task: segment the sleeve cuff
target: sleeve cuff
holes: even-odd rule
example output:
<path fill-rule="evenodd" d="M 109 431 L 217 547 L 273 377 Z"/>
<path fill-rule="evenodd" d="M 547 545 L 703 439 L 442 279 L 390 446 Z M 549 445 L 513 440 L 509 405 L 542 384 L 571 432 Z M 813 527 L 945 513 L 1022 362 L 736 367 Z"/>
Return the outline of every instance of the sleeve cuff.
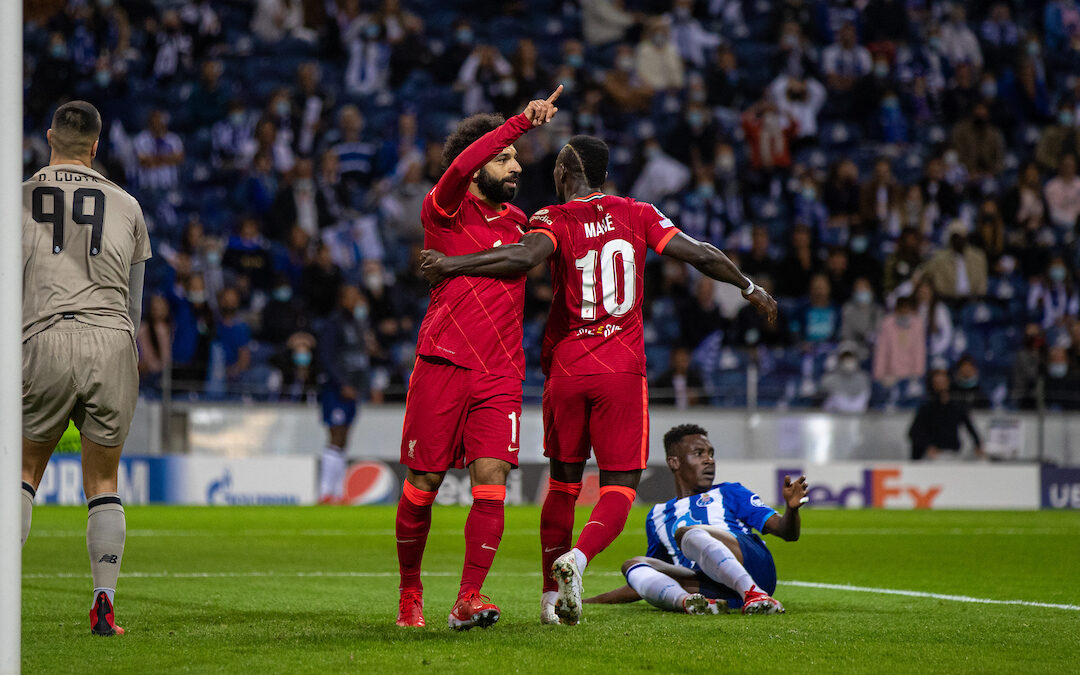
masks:
<path fill-rule="evenodd" d="M 547 229 L 543 228 L 536 227 L 529 230 L 530 233 L 534 233 L 533 232 L 545 235 L 550 239 L 555 249 L 558 250 L 558 241 L 554 233 Z"/>
<path fill-rule="evenodd" d="M 664 249 L 671 239 L 681 232 L 676 228 L 672 228 L 658 243 L 654 248 L 657 254 L 662 254 Z"/>

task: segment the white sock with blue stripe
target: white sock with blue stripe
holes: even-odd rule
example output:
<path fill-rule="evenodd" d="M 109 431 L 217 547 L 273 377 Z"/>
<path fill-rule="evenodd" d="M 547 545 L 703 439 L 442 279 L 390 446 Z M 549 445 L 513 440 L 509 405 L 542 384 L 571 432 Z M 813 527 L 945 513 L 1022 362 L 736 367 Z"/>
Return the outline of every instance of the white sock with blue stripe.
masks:
<path fill-rule="evenodd" d="M 692 528 L 682 537 L 680 548 L 684 555 L 697 563 L 700 569 L 710 578 L 736 591 L 742 597 L 755 586 L 754 580 L 727 546 L 704 530 Z"/>
<path fill-rule="evenodd" d="M 626 572 L 627 583 L 644 599 L 652 605 L 661 609 L 680 612 L 686 611 L 683 603 L 689 594 L 675 579 L 645 564 L 638 564 Z"/>

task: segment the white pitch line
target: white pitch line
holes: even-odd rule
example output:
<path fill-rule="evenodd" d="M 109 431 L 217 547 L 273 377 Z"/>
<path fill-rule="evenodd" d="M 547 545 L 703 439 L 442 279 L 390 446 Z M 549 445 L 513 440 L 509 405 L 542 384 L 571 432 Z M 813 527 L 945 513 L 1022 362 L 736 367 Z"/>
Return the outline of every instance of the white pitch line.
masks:
<path fill-rule="evenodd" d="M 780 585 L 829 590 L 867 593 L 942 600 L 954 602 L 999 605 L 1011 605 L 1075 611 L 1080 611 L 1080 605 L 1047 603 L 1019 600 L 1003 600 L 917 591 L 791 580 L 779 580 Z M 257 571 L 239 572 L 161 572 L 127 572 L 120 575 L 126 579 L 157 579 L 164 578 L 187 579 L 264 578 L 396 578 L 400 572 L 366 572 L 352 571 L 330 572 L 261 572 Z M 24 573 L 21 577 L 25 580 L 82 579 L 87 577 L 86 573 Z M 528 578 L 537 576 L 535 572 L 492 572 L 488 577 Z M 459 572 L 424 572 L 425 577 L 458 577 Z M 621 573 L 613 571 L 593 571 L 589 576 L 622 577 Z"/>
<path fill-rule="evenodd" d="M 917 591 L 856 586 L 844 584 L 835 584 L 789 580 L 779 580 L 778 584 L 801 587 L 830 590 L 870 593 L 934 599 L 956 602 L 968 603 L 1002 605 L 1015 605 L 1075 611 L 1080 611 L 1080 605 L 1047 603 L 1019 600 L 1001 600 Z"/>

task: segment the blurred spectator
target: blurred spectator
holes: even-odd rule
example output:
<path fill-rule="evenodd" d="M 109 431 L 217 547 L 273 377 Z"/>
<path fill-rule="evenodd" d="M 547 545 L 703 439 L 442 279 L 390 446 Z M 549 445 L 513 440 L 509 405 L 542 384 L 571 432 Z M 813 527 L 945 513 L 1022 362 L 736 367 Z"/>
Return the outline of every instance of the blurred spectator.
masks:
<path fill-rule="evenodd" d="M 975 103 L 971 116 L 957 124 L 952 130 L 951 142 L 958 154 L 959 159 L 973 179 L 994 178 L 1004 169 L 1005 142 L 1001 130 L 992 124 L 988 107 L 984 102 Z"/>
<path fill-rule="evenodd" d="M 1045 338 L 1038 324 L 1030 323 L 1025 327 L 1023 343 L 1013 363 L 1010 379 L 1010 398 L 1013 405 L 1020 409 L 1029 410 L 1036 408 L 1037 388 L 1038 381 L 1042 374 L 1043 351 L 1045 347 Z"/>
<path fill-rule="evenodd" d="M 644 162 L 640 173 L 634 183 L 631 192 L 639 200 L 651 203 L 658 203 L 668 196 L 679 192 L 690 182 L 691 174 L 689 169 L 664 153 L 658 141 L 654 138 L 650 138 L 641 145 L 641 155 Z"/>
<path fill-rule="evenodd" d="M 547 88 L 551 77 L 540 61 L 535 41 L 524 37 L 518 41 L 517 48 L 511 59 L 513 70 L 513 76 L 517 84 L 517 100 L 527 100 L 539 97 L 546 98 L 550 93 Z M 517 112 L 516 108 L 513 112 Z"/>
<path fill-rule="evenodd" d="M 154 54 L 151 60 L 153 76 L 160 82 L 168 82 L 192 69 L 193 43 L 192 37 L 186 33 L 186 29 L 181 21 L 179 13 L 174 10 L 167 10 L 162 15 L 161 23 L 154 40 Z"/>
<path fill-rule="evenodd" d="M 1019 226 L 1032 221 L 1043 224 L 1047 210 L 1042 191 L 1042 183 L 1037 165 L 1033 162 L 1028 162 L 1020 171 L 1017 184 L 1006 193 L 1003 203 L 1003 214 L 1009 223 Z"/>
<path fill-rule="evenodd" d="M 679 321 L 682 328 L 682 337 L 685 344 L 691 349 L 696 349 L 710 334 L 727 328 L 727 322 L 724 318 L 716 298 L 716 282 L 708 277 L 699 277 L 694 286 L 694 295 L 692 299 L 687 299 L 679 309 Z"/>
<path fill-rule="evenodd" d="M 915 285 L 914 297 L 916 305 L 916 310 L 926 329 L 927 336 L 928 352 L 930 357 L 946 357 L 952 346 L 955 333 L 951 314 L 948 308 L 941 302 L 929 280 L 922 278 Z"/>
<path fill-rule="evenodd" d="M 922 269 L 938 296 L 951 302 L 961 301 L 984 296 L 987 291 L 987 260 L 984 252 L 968 243 L 967 227 L 961 220 L 953 220 L 946 230 L 948 247 L 935 253 Z"/>
<path fill-rule="evenodd" d="M 1018 27 L 1011 17 L 1009 5 L 1004 2 L 996 2 L 991 8 L 990 13 L 982 23 L 980 29 L 981 44 L 987 68 L 989 71 L 1000 72 L 1013 64 L 1018 49 L 1020 33 Z"/>
<path fill-rule="evenodd" d="M 884 309 L 875 301 L 873 288 L 869 280 L 865 278 L 856 278 L 854 284 L 854 291 L 850 300 L 843 304 L 841 326 L 840 339 L 854 343 L 864 349 L 872 344 L 884 315 Z"/>
<path fill-rule="evenodd" d="M 1067 351 L 1064 347 L 1056 346 L 1049 348 L 1046 369 L 1045 394 L 1047 408 L 1058 410 L 1071 411 L 1080 410 L 1080 371 L 1070 364 Z"/>
<path fill-rule="evenodd" d="M 215 341 L 223 349 L 226 384 L 243 386 L 246 382 L 252 366 L 251 353 L 252 333 L 247 323 L 239 317 L 241 298 L 239 291 L 233 287 L 227 287 L 218 295 L 218 311 L 219 317 L 215 329 Z"/>
<path fill-rule="evenodd" d="M 852 160 L 844 158 L 835 163 L 831 169 L 825 186 L 824 193 L 825 204 L 830 215 L 830 227 L 842 228 L 845 233 L 849 227 L 859 222 L 861 198 L 857 166 Z"/>
<path fill-rule="evenodd" d="M 362 291 L 366 299 L 369 310 L 370 324 L 373 328 L 375 336 L 380 346 L 386 348 L 413 334 L 413 323 L 408 314 L 407 300 L 396 286 L 396 281 L 385 269 L 380 261 L 375 259 L 367 259 L 362 264 Z"/>
<path fill-rule="evenodd" d="M 279 243 L 273 246 L 271 250 L 273 268 L 275 275 L 284 275 L 294 290 L 300 286 L 304 270 L 310 261 L 310 245 L 312 238 L 308 233 L 298 226 L 293 226 L 290 231 L 287 242 L 283 244 Z"/>
<path fill-rule="evenodd" d="M 869 375 L 861 369 L 858 354 L 859 349 L 855 345 L 842 344 L 838 350 L 835 367 L 824 375 L 821 384 L 822 390 L 826 395 L 823 405 L 824 411 L 842 413 L 861 413 L 867 411 L 871 393 L 871 381 Z"/>
<path fill-rule="evenodd" d="M 1075 103 L 1067 101 L 1062 101 L 1059 106 L 1056 122 L 1042 130 L 1035 152 L 1035 159 L 1042 168 L 1048 171 L 1057 172 L 1062 159 L 1067 155 L 1080 155 L 1080 131 L 1076 117 Z"/>
<path fill-rule="evenodd" d="M 317 379 L 318 365 L 314 361 L 315 338 L 307 333 L 298 333 L 291 336 L 280 351 L 270 358 L 270 362 L 280 375 L 280 382 L 271 389 L 277 389 L 279 400 L 300 402 L 312 399 L 317 391 Z"/>
<path fill-rule="evenodd" d="M 940 33 L 942 53 L 954 68 L 963 63 L 968 64 L 980 71 L 983 65 L 982 49 L 977 38 L 966 22 L 966 11 L 963 3 L 954 3 L 947 21 L 942 24 Z"/>
<path fill-rule="evenodd" d="M 836 42 L 824 49 L 822 53 L 822 71 L 826 78 L 826 85 L 832 94 L 842 96 L 851 92 L 859 80 L 871 72 L 872 64 L 871 56 L 868 50 L 857 43 L 856 29 L 854 23 L 845 23 L 838 33 Z"/>
<path fill-rule="evenodd" d="M 823 274 L 816 274 L 811 277 L 809 287 L 809 302 L 800 313 L 798 320 L 800 338 L 806 343 L 821 343 L 833 340 L 838 335 L 840 326 L 840 315 L 831 298 L 831 290 L 828 278 Z"/>
<path fill-rule="evenodd" d="M 269 160 L 269 169 L 281 172 L 286 172 L 292 169 L 295 162 L 295 155 L 290 143 L 291 130 L 287 127 L 283 130 L 270 116 L 264 116 L 255 123 L 252 136 L 244 141 L 241 147 L 241 162 L 245 168 L 250 168 L 260 155 L 265 155 Z M 279 96 L 279 103 L 286 107 L 290 104 L 285 96 Z"/>
<path fill-rule="evenodd" d="M 715 149 L 717 138 L 717 130 L 708 109 L 702 103 L 690 103 L 672 133 L 668 145 L 671 149 L 669 154 L 681 163 L 695 169 L 704 166 L 711 167 L 714 161 Z"/>
<path fill-rule="evenodd" d="M 645 85 L 657 91 L 682 89 L 685 81 L 684 66 L 677 48 L 672 42 L 670 21 L 658 17 L 650 20 L 641 41 L 635 49 L 635 69 Z"/>
<path fill-rule="evenodd" d="M 329 113 L 334 101 L 330 92 L 321 86 L 321 70 L 317 62 L 310 61 L 299 65 L 297 72 L 297 90 L 293 95 L 292 110 L 296 111 L 298 118 L 298 131 L 296 141 L 297 152 L 303 156 L 311 156 L 321 136 L 326 130 Z"/>
<path fill-rule="evenodd" d="M 424 198 L 434 185 L 423 176 L 423 164 L 419 161 L 415 160 L 407 163 L 403 174 L 379 203 L 384 222 L 384 234 L 394 242 L 405 247 L 413 243 L 422 243 L 424 234 L 422 224 L 416 216 L 420 211 Z"/>
<path fill-rule="evenodd" d="M 904 227 L 898 239 L 895 251 L 886 258 L 884 266 L 884 272 L 883 289 L 886 295 L 891 295 L 896 288 L 911 278 L 922 263 L 921 248 L 922 239 L 918 231 L 913 227 Z"/>
<path fill-rule="evenodd" d="M 494 100 L 501 95 L 514 95 L 517 85 L 513 78 L 513 67 L 497 49 L 488 45 L 478 45 L 461 66 L 455 87 L 464 93 L 463 111 L 466 116 L 480 112 L 490 112 L 494 110 Z M 512 86 L 514 91 L 506 91 Z"/>
<path fill-rule="evenodd" d="M 707 101 L 709 105 L 731 110 L 741 110 L 745 104 L 745 95 L 742 89 L 741 76 L 739 71 L 735 52 L 727 45 L 718 48 L 714 59 L 709 65 L 705 73 L 705 81 L 707 92 Z"/>
<path fill-rule="evenodd" d="M 211 127 L 211 162 L 214 167 L 228 171 L 239 168 L 244 162 L 245 142 L 255 136 L 254 122 L 241 99 L 234 99 L 229 102 L 227 114 Z"/>
<path fill-rule="evenodd" d="M 200 79 L 194 87 L 186 103 L 191 115 L 190 121 L 194 126 L 199 128 L 209 126 L 226 117 L 229 108 L 230 94 L 221 83 L 221 78 L 223 71 L 222 63 L 217 60 L 210 60 L 203 63 L 200 72 Z"/>
<path fill-rule="evenodd" d="M 996 202 L 993 198 L 985 198 L 979 206 L 978 217 L 972 237 L 972 244 L 981 249 L 986 254 L 988 261 L 996 261 L 998 257 L 1004 253 L 1005 241 L 1005 226 Z"/>
<path fill-rule="evenodd" d="M 781 295 L 791 297 L 801 297 L 805 295 L 810 285 L 811 277 L 820 271 L 820 263 L 815 256 L 811 244 L 811 232 L 805 225 L 797 224 L 792 228 L 791 243 L 787 256 L 781 264 L 778 272 L 777 289 Z"/>
<path fill-rule="evenodd" d="M 277 43 L 288 37 L 303 39 L 310 39 L 314 37 L 309 30 L 304 27 L 304 17 L 303 0 L 256 0 L 254 12 L 251 23 L 251 30 L 257 38 L 266 43 L 271 44 Z"/>
<path fill-rule="evenodd" d="M 927 163 L 923 177 L 919 184 L 920 189 L 923 197 L 924 207 L 927 211 L 925 221 L 935 225 L 943 220 L 956 217 L 959 212 L 961 197 L 954 185 L 947 179 L 946 172 L 947 162 L 941 157 L 933 157 Z"/>
<path fill-rule="evenodd" d="M 769 348 L 779 348 L 791 346 L 795 341 L 789 329 L 789 318 L 783 310 L 779 310 L 776 322 L 771 324 L 750 305 L 746 303 L 737 313 L 730 331 L 729 344 L 749 348 L 761 346 Z M 773 282 L 769 277 L 763 276 L 753 280 L 770 294 L 774 294 Z"/>
<path fill-rule="evenodd" d="M 623 9 L 623 2 L 616 0 L 592 0 L 581 4 L 582 18 L 582 30 L 585 41 L 592 46 L 607 45 L 623 38 L 627 32 L 637 21 L 634 15 Z"/>
<path fill-rule="evenodd" d="M 152 386 L 156 386 L 163 370 L 171 364 L 172 356 L 173 329 L 169 304 L 165 297 L 158 294 L 150 296 L 149 306 L 146 319 L 140 325 L 137 340 L 139 358 L 138 367 L 140 375 Z"/>
<path fill-rule="evenodd" d="M 1062 157 L 1057 175 L 1046 183 L 1044 187 L 1044 196 L 1047 206 L 1050 223 L 1064 231 L 1072 231 L 1075 227 L 1080 216 L 1080 176 L 1077 176 L 1076 156 L 1070 154 Z"/>
<path fill-rule="evenodd" d="M 774 258 L 775 254 L 770 250 L 770 243 L 768 230 L 764 226 L 755 225 L 752 230 L 750 251 L 743 256 L 741 268 L 744 273 L 752 279 L 756 279 L 761 276 L 767 276 L 774 279 L 780 268 Z"/>
<path fill-rule="evenodd" d="M 862 186 L 860 192 L 860 222 L 868 232 L 899 231 L 899 213 L 902 196 L 901 186 L 892 173 L 891 165 L 888 159 L 880 158 L 875 162 L 873 176 Z"/>
<path fill-rule="evenodd" d="M 357 107 L 353 105 L 346 105 L 341 108 L 338 114 L 338 128 L 329 136 L 329 150 L 338 158 L 338 174 L 341 181 L 365 187 L 371 183 L 377 146 L 363 134 L 364 128 L 364 119 Z"/>
<path fill-rule="evenodd" d="M 909 431 L 909 437 L 912 443 L 912 459 L 916 460 L 941 458 L 943 452 L 953 456 L 958 456 L 961 448 L 959 428 L 962 424 L 971 436 L 975 446 L 975 456 L 981 459 L 984 455 L 981 439 L 971 420 L 967 409 L 961 404 L 951 399 L 949 376 L 945 370 L 935 370 L 930 377 L 930 394 L 927 400 L 920 405 Z"/>
<path fill-rule="evenodd" d="M 1060 324 L 1066 316 L 1075 317 L 1080 315 L 1080 296 L 1063 257 L 1058 254 L 1051 258 L 1045 277 L 1039 277 L 1032 281 L 1028 291 L 1027 306 L 1029 316 L 1037 320 L 1045 330 Z"/>
<path fill-rule="evenodd" d="M 894 313 L 886 315 L 883 320 L 876 340 L 873 361 L 873 376 L 875 381 L 888 388 L 903 380 L 920 378 L 926 373 L 926 332 L 924 323 L 916 312 L 914 300 L 909 295 L 898 299 Z"/>
<path fill-rule="evenodd" d="M 435 70 L 436 60 L 425 34 L 425 26 L 423 20 L 419 17 L 410 13 L 406 13 L 402 21 L 404 32 L 403 38 L 391 44 L 390 71 L 390 86 L 395 89 L 403 84 L 414 72 Z"/>
<path fill-rule="evenodd" d="M 742 114 L 741 123 L 749 148 L 752 166 L 755 170 L 771 172 L 776 169 L 789 169 L 792 163 L 791 152 L 791 142 L 799 134 L 799 125 L 791 115 L 782 113 L 774 102 L 762 100 L 752 106 Z"/>
<path fill-rule="evenodd" d="M 173 299 L 172 304 L 175 331 L 173 339 L 172 352 L 174 367 L 173 373 L 177 388 L 182 390 L 194 387 L 201 387 L 206 378 L 210 355 L 210 345 L 214 339 L 216 324 L 202 276 L 191 275 L 181 293 Z"/>
<path fill-rule="evenodd" d="M 222 260 L 222 266 L 239 277 L 246 277 L 252 290 L 269 291 L 272 283 L 272 263 L 269 252 L 269 244 L 261 233 L 258 219 L 251 216 L 245 216 L 240 221 L 236 234 L 229 238 Z"/>
<path fill-rule="evenodd" d="M 851 297 L 854 278 L 849 266 L 849 260 L 847 250 L 839 245 L 829 248 L 825 263 L 825 273 L 830 284 L 831 293 L 830 297 L 832 302 L 837 305 L 842 305 Z"/>
<path fill-rule="evenodd" d="M 703 380 L 697 369 L 692 366 L 690 350 L 684 347 L 677 347 L 671 352 L 669 369 L 653 381 L 650 385 L 650 402 L 663 405 L 673 405 L 680 410 L 703 403 Z"/>
<path fill-rule="evenodd" d="M 653 89 L 638 73 L 633 49 L 626 45 L 621 45 L 616 48 L 613 68 L 606 72 L 603 82 L 604 93 L 612 102 L 617 110 L 624 112 L 640 112 L 648 110 L 652 100 Z M 568 82 L 558 81 L 565 86 Z"/>
<path fill-rule="evenodd" d="M 173 190 L 179 186 L 179 167 L 185 157 L 183 144 L 179 136 L 168 129 L 169 116 L 164 110 L 151 110 L 148 119 L 147 128 L 135 137 L 134 146 L 139 165 L 138 180 L 140 188 L 152 190 Z"/>
<path fill-rule="evenodd" d="M 267 151 L 260 151 L 255 155 L 250 168 L 238 187 L 236 193 L 236 201 L 243 210 L 261 216 L 269 216 L 273 207 L 278 188 L 278 181 L 277 176 L 273 169 L 273 162 L 271 153 Z"/>
<path fill-rule="evenodd" d="M 768 97 L 782 117 L 793 120 L 793 124 L 789 124 L 795 137 L 808 143 L 815 143 L 818 132 L 818 115 L 826 100 L 826 90 L 818 81 L 810 77 L 803 78 L 787 75 L 781 75 L 770 84 L 768 90 Z"/>
<path fill-rule="evenodd" d="M 29 82 L 29 89 L 26 96 L 28 109 L 34 117 L 41 117 L 54 106 L 55 102 L 68 95 L 76 76 L 75 68 L 70 55 L 64 34 L 60 32 L 49 33 L 46 48 Z"/>
<path fill-rule="evenodd" d="M 324 317 L 333 310 L 339 290 L 344 282 L 344 277 L 340 268 L 334 264 L 329 247 L 325 244 L 319 244 L 313 262 L 306 267 L 302 275 L 301 288 L 304 303 L 309 309 L 313 318 Z"/>
<path fill-rule="evenodd" d="M 334 224 L 334 220 L 323 194 L 316 189 L 314 178 L 314 164 L 311 158 L 299 158 L 288 180 L 279 187 L 269 217 L 272 228 L 268 233 L 271 238 L 277 241 L 283 241 L 293 225 L 298 226 L 311 236 L 317 235 L 320 230 Z"/>
<path fill-rule="evenodd" d="M 283 344 L 293 335 L 300 332 L 310 332 L 311 327 L 304 303 L 295 295 L 288 276 L 280 274 L 275 277 L 269 301 L 262 309 L 258 334 L 259 339 L 270 344 Z"/>
<path fill-rule="evenodd" d="M 667 17 L 671 26 L 672 40 L 676 46 L 682 59 L 696 69 L 702 69 L 706 64 L 706 54 L 713 52 L 722 42 L 721 37 L 705 29 L 700 22 L 692 15 L 694 0 L 675 0 L 673 9 Z"/>
<path fill-rule="evenodd" d="M 711 169 L 707 166 L 702 166 L 695 170 L 694 189 L 683 196 L 678 217 L 680 228 L 690 236 L 696 239 L 720 245 L 723 241 L 724 235 L 731 224 L 726 217 L 724 200 L 717 197 L 715 183 Z"/>
<path fill-rule="evenodd" d="M 982 386 L 978 364 L 970 354 L 965 354 L 957 361 L 953 373 L 951 391 L 951 399 L 969 410 L 989 409 L 990 401 Z"/>
<path fill-rule="evenodd" d="M 341 181 L 340 160 L 337 154 L 331 150 L 326 150 L 319 158 L 319 172 L 315 179 L 316 185 L 321 201 L 325 204 L 326 212 L 333 224 L 339 221 L 344 217 L 344 211 L 348 203 L 348 197 L 346 187 Z"/>

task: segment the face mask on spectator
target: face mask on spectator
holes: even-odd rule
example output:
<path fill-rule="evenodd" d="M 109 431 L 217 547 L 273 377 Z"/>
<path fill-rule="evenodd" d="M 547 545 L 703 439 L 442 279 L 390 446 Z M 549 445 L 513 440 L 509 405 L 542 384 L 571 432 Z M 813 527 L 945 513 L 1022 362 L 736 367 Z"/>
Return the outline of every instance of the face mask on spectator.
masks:
<path fill-rule="evenodd" d="M 887 111 L 894 111 L 898 110 L 900 106 L 898 98 L 890 96 L 883 99 L 882 104 L 883 109 Z"/>
<path fill-rule="evenodd" d="M 704 124 L 704 115 L 699 111 L 692 111 L 687 114 L 687 121 L 690 126 L 694 128 L 701 128 Z"/>
<path fill-rule="evenodd" d="M 365 36 L 369 39 L 374 39 L 378 37 L 380 32 L 380 28 L 378 24 L 372 23 L 366 25 L 363 30 Z"/>
<path fill-rule="evenodd" d="M 866 236 L 861 235 L 857 235 L 851 238 L 850 245 L 852 252 L 856 254 L 863 254 L 868 250 L 869 242 Z"/>
<path fill-rule="evenodd" d="M 930 49 L 936 52 L 940 52 L 941 48 L 941 41 L 940 37 L 933 36 L 928 39 L 928 45 Z"/>
<path fill-rule="evenodd" d="M 1068 364 L 1063 362 L 1056 363 L 1052 363 L 1047 366 L 1047 373 L 1051 378 L 1058 379 L 1064 378 L 1068 371 Z"/>
<path fill-rule="evenodd" d="M 371 291 L 377 292 L 383 289 L 384 285 L 384 279 L 382 274 L 377 273 L 373 274 L 364 275 L 364 286 Z"/>
<path fill-rule="evenodd" d="M 978 383 L 978 379 L 977 375 L 972 377 L 957 377 L 955 381 L 958 387 L 964 389 L 974 389 Z"/>
<path fill-rule="evenodd" d="M 473 43 L 474 35 L 472 30 L 468 28 L 460 28 L 455 33 L 455 38 L 458 43 L 467 45 Z"/>
<path fill-rule="evenodd" d="M 854 293 L 854 298 L 855 302 L 861 305 L 869 305 L 873 299 L 873 295 L 872 291 L 866 290 L 859 290 Z"/>
<path fill-rule="evenodd" d="M 658 47 L 663 47 L 668 41 L 667 35 L 661 32 L 657 32 L 652 35 L 652 43 Z"/>
<path fill-rule="evenodd" d="M 94 75 L 96 83 L 101 87 L 106 87 L 110 84 L 111 80 L 111 73 L 107 70 L 100 70 L 96 71 Z"/>
<path fill-rule="evenodd" d="M 1037 42 L 1028 42 L 1026 46 L 1026 50 L 1028 55 L 1032 57 L 1037 57 L 1039 54 L 1039 46 Z"/>
<path fill-rule="evenodd" d="M 307 351 L 298 351 L 293 353 L 293 363 L 298 367 L 308 367 L 312 362 L 312 354 Z"/>
<path fill-rule="evenodd" d="M 899 327 L 903 329 L 906 329 L 910 327 L 912 322 L 911 315 L 907 314 L 896 314 L 896 322 Z"/>
<path fill-rule="evenodd" d="M 210 250 L 206 252 L 205 256 L 207 264 L 212 267 L 216 267 L 221 262 L 221 256 L 219 252 L 215 250 Z"/>
<path fill-rule="evenodd" d="M 64 58 L 66 55 L 66 46 L 61 43 L 53 45 L 50 49 L 50 53 L 53 58 L 60 59 Z"/>
<path fill-rule="evenodd" d="M 594 122 L 594 116 L 590 113 L 580 113 L 577 120 L 579 127 L 591 127 Z"/>
<path fill-rule="evenodd" d="M 634 57 L 627 55 L 618 58 L 616 62 L 616 67 L 620 70 L 626 72 L 631 72 L 634 67 Z"/>
<path fill-rule="evenodd" d="M 1066 270 L 1064 267 L 1055 265 L 1049 269 L 1049 276 L 1052 281 L 1056 283 L 1064 282 L 1066 278 Z"/>
<path fill-rule="evenodd" d="M 745 336 L 745 340 L 748 345 L 753 345 L 757 344 L 760 338 L 760 331 L 756 328 L 751 328 L 746 331 Z"/>
<path fill-rule="evenodd" d="M 500 81 L 500 87 L 502 95 L 506 97 L 511 97 L 517 92 L 517 82 L 512 78 L 506 78 Z"/>
<path fill-rule="evenodd" d="M 287 100 L 279 100 L 275 105 L 275 113 L 280 117 L 287 117 L 290 112 L 290 106 Z"/>
<path fill-rule="evenodd" d="M 882 79 L 886 78 L 889 73 L 889 67 L 887 63 L 883 62 L 877 62 L 874 66 L 874 73 L 877 78 Z"/>
<path fill-rule="evenodd" d="M 196 304 L 204 304 L 206 301 L 206 295 L 204 291 L 190 291 L 188 294 L 188 299 L 191 303 Z"/>
<path fill-rule="evenodd" d="M 288 286 L 282 286 L 274 289 L 272 295 L 273 295 L 273 299 L 279 302 L 289 302 L 292 297 L 292 289 Z"/>
<path fill-rule="evenodd" d="M 815 187 L 811 186 L 806 186 L 801 189 L 801 194 L 803 198 L 807 201 L 812 201 L 816 200 L 817 195 Z"/>
<path fill-rule="evenodd" d="M 242 111 L 234 111 L 229 114 L 229 122 L 234 126 L 238 126 L 242 125 L 245 119 L 245 113 Z"/>
<path fill-rule="evenodd" d="M 575 69 L 581 68 L 584 64 L 584 60 L 583 55 L 575 53 L 567 56 L 566 59 L 566 64 Z"/>
<path fill-rule="evenodd" d="M 1061 126 L 1069 127 L 1073 126 L 1074 122 L 1074 117 L 1072 112 L 1068 110 L 1062 110 L 1059 114 L 1058 121 Z"/>
<path fill-rule="evenodd" d="M 710 199 L 714 196 L 715 192 L 715 188 L 712 183 L 703 183 L 697 187 L 697 193 L 701 198 L 706 199 Z"/>
<path fill-rule="evenodd" d="M 363 305 L 358 305 L 353 309 L 353 314 L 356 319 L 360 321 L 366 320 L 368 316 L 368 310 L 367 306 Z"/>
<path fill-rule="evenodd" d="M 733 172 L 735 168 L 736 162 L 734 155 L 729 153 L 724 153 L 719 156 L 717 162 L 717 167 L 721 172 L 728 173 Z"/>
<path fill-rule="evenodd" d="M 840 371 L 847 373 L 855 373 L 858 369 L 858 362 L 856 358 L 850 357 L 840 359 L 839 366 Z"/>
<path fill-rule="evenodd" d="M 799 39 L 797 35 L 793 34 L 786 34 L 781 41 L 781 49 L 791 50 L 797 48 L 799 45 Z"/>
<path fill-rule="evenodd" d="M 996 98 L 997 92 L 997 84 L 993 81 L 985 81 L 980 88 L 980 92 L 983 98 L 990 99 Z"/>

